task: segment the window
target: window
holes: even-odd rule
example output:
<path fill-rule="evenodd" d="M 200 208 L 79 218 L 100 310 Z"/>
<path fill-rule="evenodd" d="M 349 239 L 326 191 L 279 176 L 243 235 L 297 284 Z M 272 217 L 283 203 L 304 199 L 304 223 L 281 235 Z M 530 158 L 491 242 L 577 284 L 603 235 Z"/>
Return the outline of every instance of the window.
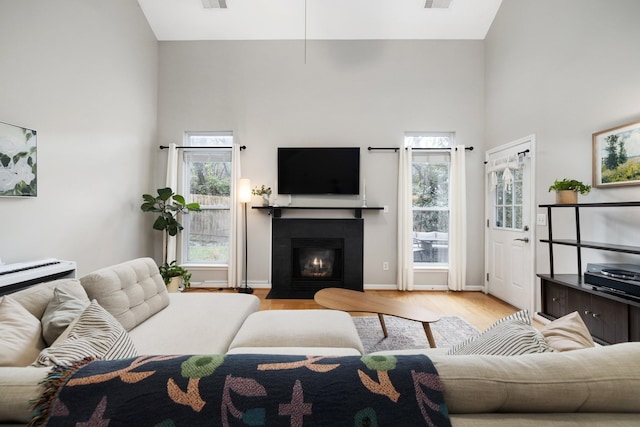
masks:
<path fill-rule="evenodd" d="M 182 191 L 188 202 L 198 202 L 201 208 L 201 212 L 192 212 L 184 216 L 182 222 L 185 228 L 182 233 L 182 259 L 185 264 L 227 265 L 229 260 L 231 216 L 232 158 L 233 135 L 229 132 L 188 132 L 185 138 L 185 147 L 182 151 L 183 157 L 183 168 Z"/>
<path fill-rule="evenodd" d="M 494 211 L 494 228 L 518 230 L 523 230 L 523 173 L 522 168 L 517 168 L 512 171 L 513 182 L 507 186 L 504 185 L 504 171 L 499 171 L 496 173 L 497 177 L 497 185 L 495 190 Z"/>
<path fill-rule="evenodd" d="M 450 149 L 453 145 L 453 133 L 425 133 L 423 134 L 405 134 L 405 143 L 414 149 L 412 157 L 412 200 L 414 241 L 413 245 L 414 263 L 421 264 L 447 264 L 449 259 L 449 208 L 450 158 Z"/>

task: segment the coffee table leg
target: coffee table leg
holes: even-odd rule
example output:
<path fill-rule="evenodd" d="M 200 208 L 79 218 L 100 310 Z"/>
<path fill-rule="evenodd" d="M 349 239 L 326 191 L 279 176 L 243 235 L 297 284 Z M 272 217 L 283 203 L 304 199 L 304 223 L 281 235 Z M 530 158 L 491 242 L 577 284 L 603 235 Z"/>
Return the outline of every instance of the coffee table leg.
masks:
<path fill-rule="evenodd" d="M 382 314 L 378 313 L 379 320 L 382 328 L 385 339 L 388 335 L 386 327 L 383 316 Z"/>
<path fill-rule="evenodd" d="M 435 340 L 434 339 L 430 328 L 430 324 L 427 322 L 423 322 L 423 327 L 425 331 L 427 338 L 431 348 L 436 348 Z"/>

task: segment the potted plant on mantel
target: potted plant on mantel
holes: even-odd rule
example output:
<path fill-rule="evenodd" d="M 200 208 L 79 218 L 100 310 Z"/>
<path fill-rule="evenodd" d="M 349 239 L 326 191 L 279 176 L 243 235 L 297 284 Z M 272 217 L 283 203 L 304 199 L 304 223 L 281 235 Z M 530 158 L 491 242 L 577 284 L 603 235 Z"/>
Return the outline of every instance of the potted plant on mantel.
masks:
<path fill-rule="evenodd" d="M 549 192 L 556 190 L 556 204 L 573 204 L 577 203 L 577 194 L 585 195 L 589 193 L 592 187 L 577 180 L 564 179 L 562 180 L 555 180 L 554 184 L 549 187 Z"/>
<path fill-rule="evenodd" d="M 157 190 L 158 195 L 154 196 L 150 194 L 143 194 L 144 201 L 140 208 L 144 212 L 150 212 L 158 215 L 153 225 L 153 229 L 165 232 L 163 252 L 163 264 L 159 267 L 160 273 L 170 292 L 177 292 L 181 280 L 185 287 L 189 287 L 191 275 L 187 270 L 176 264 L 175 260 L 169 263 L 168 258 L 168 242 L 170 236 L 176 236 L 184 228 L 177 218 L 178 214 L 186 214 L 191 211 L 200 211 L 200 207 L 198 203 L 186 203 L 184 197 L 174 193 L 172 188 L 162 188 Z"/>
<path fill-rule="evenodd" d="M 263 185 L 260 187 L 255 187 L 255 188 L 251 190 L 252 195 L 261 196 L 262 198 L 262 205 L 265 206 L 269 206 L 270 202 L 270 196 L 272 193 L 272 189 L 269 187 L 265 187 L 267 186 Z"/>

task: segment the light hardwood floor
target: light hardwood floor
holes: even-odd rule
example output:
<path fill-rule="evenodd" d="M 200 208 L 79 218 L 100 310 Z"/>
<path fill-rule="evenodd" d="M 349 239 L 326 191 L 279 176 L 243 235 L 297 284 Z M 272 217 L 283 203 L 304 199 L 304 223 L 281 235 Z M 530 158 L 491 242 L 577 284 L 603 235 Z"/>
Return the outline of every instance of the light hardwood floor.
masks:
<path fill-rule="evenodd" d="M 516 308 L 492 296 L 479 292 L 414 291 L 410 292 L 367 290 L 366 292 L 402 301 L 406 301 L 421 306 L 441 315 L 451 315 L 460 316 L 479 330 L 483 330 L 499 319 L 517 311 Z M 269 289 L 254 289 L 254 294 L 260 298 L 262 310 L 293 309 L 323 309 L 311 299 L 265 299 Z M 191 291 L 202 291 L 221 292 L 220 290 L 214 289 L 192 288 Z M 363 315 L 363 313 L 351 313 L 355 315 Z M 234 292 L 229 289 L 222 292 Z"/>

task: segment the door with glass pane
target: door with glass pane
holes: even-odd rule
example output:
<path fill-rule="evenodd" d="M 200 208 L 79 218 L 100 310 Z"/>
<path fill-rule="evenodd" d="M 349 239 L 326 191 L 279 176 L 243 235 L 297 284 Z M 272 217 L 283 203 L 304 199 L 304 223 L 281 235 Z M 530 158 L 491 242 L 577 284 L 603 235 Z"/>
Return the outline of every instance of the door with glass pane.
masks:
<path fill-rule="evenodd" d="M 530 221 L 532 214 L 532 165 L 533 137 L 529 137 L 489 151 L 486 156 L 487 164 L 487 181 L 486 204 L 487 208 L 486 233 L 486 276 L 488 292 L 506 302 L 519 308 L 533 310 L 534 292 L 533 232 Z"/>

